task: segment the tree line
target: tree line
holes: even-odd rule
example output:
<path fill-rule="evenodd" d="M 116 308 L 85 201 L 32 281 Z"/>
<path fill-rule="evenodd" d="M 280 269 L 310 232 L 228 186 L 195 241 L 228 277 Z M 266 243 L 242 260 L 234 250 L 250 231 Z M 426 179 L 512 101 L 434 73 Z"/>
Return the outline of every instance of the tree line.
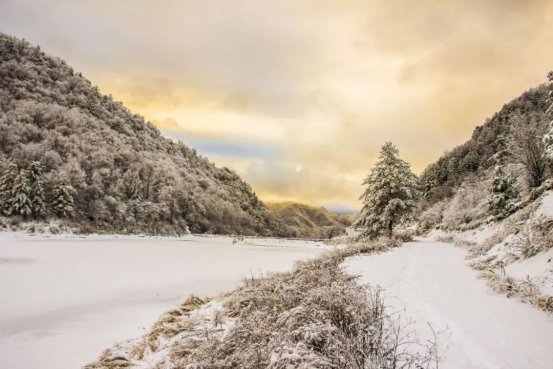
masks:
<path fill-rule="evenodd" d="M 541 189 L 545 181 L 553 175 L 553 72 L 549 72 L 547 83 L 529 91 L 505 106 L 481 127 L 477 127 L 471 139 L 466 143 L 445 154 L 423 172 L 420 179 L 411 171 L 408 163 L 402 160 L 396 147 L 389 141 L 382 146 L 378 160 L 362 184 L 367 187 L 360 198 L 362 202 L 362 209 L 355 225 L 365 227 L 363 237 L 392 236 L 394 227 L 411 221 L 415 212 L 420 213 L 437 203 L 451 198 L 466 181 L 475 180 L 484 182 L 491 171 L 491 179 L 486 189 L 485 214 L 498 218 L 507 217 L 516 210 L 522 199 L 522 189 L 508 169 L 514 165 L 522 168 L 525 179 L 524 183 L 531 196 L 533 191 Z"/>
<path fill-rule="evenodd" d="M 63 217 L 66 223 L 84 232 L 149 233 L 157 234 L 210 233 L 254 235 L 291 235 L 291 229 L 271 215 L 248 184 L 229 168 L 219 168 L 183 143 L 164 138 L 154 125 L 128 110 L 124 105 L 103 94 L 85 78 L 60 59 L 46 55 L 39 47 L 31 46 L 28 42 L 0 33 L 0 173 L 7 183 L 19 186 L 15 200 L 13 191 L 5 192 L 7 211 L 14 217 L 29 219 L 44 217 Z M 40 163 L 45 205 L 45 215 L 29 204 L 29 175 L 31 161 Z M 66 199 L 68 205 L 55 202 L 56 197 Z"/>
<path fill-rule="evenodd" d="M 52 214 L 62 218 L 70 217 L 73 212 L 73 196 L 75 192 L 73 187 L 66 184 L 64 180 L 57 180 L 49 191 L 45 190 L 42 175 L 43 170 L 41 164 L 35 160 L 28 165 L 28 168 L 20 168 L 15 164 L 10 164 L 3 175 L 0 178 L 0 209 L 3 215 L 8 216 L 20 216 L 24 219 L 42 219 L 48 214 Z M 48 191 L 49 195 L 45 196 Z"/>

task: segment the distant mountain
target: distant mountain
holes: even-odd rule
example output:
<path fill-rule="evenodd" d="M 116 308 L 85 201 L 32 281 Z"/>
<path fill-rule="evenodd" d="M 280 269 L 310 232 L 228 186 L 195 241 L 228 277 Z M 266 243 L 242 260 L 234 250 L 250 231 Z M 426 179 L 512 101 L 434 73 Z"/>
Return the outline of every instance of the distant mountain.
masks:
<path fill-rule="evenodd" d="M 200 233 L 238 233 L 248 235 L 291 235 L 287 227 L 273 217 L 248 184 L 229 168 L 219 168 L 184 144 L 163 137 L 155 126 L 140 116 L 132 113 L 121 103 L 99 92 L 98 88 L 59 58 L 48 56 L 37 46 L 31 46 L 28 42 L 0 33 L 0 176 L 5 175 L 11 163 L 18 165 L 17 171 L 26 171 L 34 160 L 39 162 L 42 169 L 45 214 L 37 217 L 41 219 L 64 218 L 66 222 L 86 232 L 118 232 L 164 234 L 179 234 L 188 230 Z M 22 209 L 10 218 L 31 218 Z M 64 201 L 72 201 L 66 214 L 58 208 L 67 205 Z M 20 194 L 25 194 L 25 181 L 20 181 L 23 185 Z M 7 188 L 6 199 L 12 191 Z"/>
<path fill-rule="evenodd" d="M 279 203 L 268 203 L 267 206 L 274 217 L 291 229 L 292 235 L 299 238 L 330 238 L 345 233 L 345 228 L 351 224 L 353 219 L 348 215 L 339 215 L 332 212 L 323 207 L 314 207 L 303 204 L 291 202 L 281 202 Z"/>

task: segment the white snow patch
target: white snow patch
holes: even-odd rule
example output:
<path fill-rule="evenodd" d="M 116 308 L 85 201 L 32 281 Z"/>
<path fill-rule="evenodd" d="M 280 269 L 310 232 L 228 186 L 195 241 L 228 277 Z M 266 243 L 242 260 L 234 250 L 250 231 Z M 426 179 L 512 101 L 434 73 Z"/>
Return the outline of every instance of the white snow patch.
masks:
<path fill-rule="evenodd" d="M 517 279 L 529 279 L 539 287 L 541 293 L 546 295 L 553 296 L 553 248 L 538 254 L 530 258 L 518 261 L 508 265 L 505 269 L 506 274 Z"/>
<path fill-rule="evenodd" d="M 465 266 L 465 251 L 445 243 L 433 242 L 412 242 L 384 254 L 353 257 L 345 261 L 346 270 L 361 277 L 361 282 L 385 288 L 386 300 L 392 309 L 399 311 L 407 318 L 413 321 L 412 328 L 417 331 L 421 339 L 432 339 L 432 332 L 427 324 L 440 334 L 439 343 L 443 361 L 440 367 L 451 369 L 498 369 L 502 368 L 530 369 L 550 367 L 553 360 L 553 319 L 549 315 L 521 302 L 498 295 L 490 291 L 483 281 L 477 279 L 477 272 Z"/>
<path fill-rule="evenodd" d="M 459 240 L 474 243 L 482 243 L 493 236 L 498 233 L 501 227 L 501 223 L 495 223 L 491 224 L 487 224 L 481 226 L 476 229 L 463 231 L 455 234 L 455 238 Z"/>
<path fill-rule="evenodd" d="M 495 223 L 491 224 L 486 224 L 481 226 L 477 228 L 464 231 L 460 231 L 450 232 L 439 229 L 434 229 L 429 232 L 423 239 L 424 240 L 433 241 L 442 238 L 451 237 L 455 240 L 460 241 L 464 241 L 474 243 L 480 243 L 484 242 L 488 239 L 493 236 L 499 231 L 501 227 L 501 223 Z"/>
<path fill-rule="evenodd" d="M 192 311 L 186 319 L 192 321 L 196 322 L 192 332 L 185 330 L 169 338 L 160 337 L 158 343 L 158 349 L 152 352 L 147 346 L 143 357 L 139 360 L 132 360 L 132 369 L 151 369 L 155 367 L 161 367 L 170 360 L 170 351 L 174 344 L 183 340 L 192 333 L 197 332 L 204 332 L 214 329 L 217 312 L 224 310 L 223 302 L 217 300 L 213 300 Z M 112 357 L 120 356 L 125 357 L 129 357 L 128 353 L 136 343 L 137 344 L 145 338 L 140 339 L 132 340 L 118 345 L 112 349 Z M 221 337 L 227 334 L 234 325 L 235 318 L 225 317 L 224 322 L 216 327 Z"/>
<path fill-rule="evenodd" d="M 521 257 L 521 250 L 516 246 L 518 242 L 518 236 L 514 234 L 510 234 L 502 241 L 496 244 L 486 253 L 474 259 L 482 261 L 489 260 L 493 260 L 493 264 L 500 262 L 504 265 L 509 264 L 517 260 Z"/>
<path fill-rule="evenodd" d="M 553 218 L 553 191 L 547 191 L 542 198 L 540 208 L 538 209 L 538 213 L 543 215 L 544 216 L 549 218 Z"/>
<path fill-rule="evenodd" d="M 248 238 L 233 244 L 234 238 L 217 236 L 203 237 L 191 235 L 179 238 L 127 236 L 29 235 L 0 232 L 0 368 L 19 369 L 70 369 L 78 368 L 96 359 L 100 352 L 117 342 L 132 337 L 142 336 L 161 314 L 183 302 L 189 294 L 210 295 L 235 288 L 244 277 L 261 272 L 289 270 L 295 261 L 315 256 L 326 248 L 315 242 L 292 240 Z"/>

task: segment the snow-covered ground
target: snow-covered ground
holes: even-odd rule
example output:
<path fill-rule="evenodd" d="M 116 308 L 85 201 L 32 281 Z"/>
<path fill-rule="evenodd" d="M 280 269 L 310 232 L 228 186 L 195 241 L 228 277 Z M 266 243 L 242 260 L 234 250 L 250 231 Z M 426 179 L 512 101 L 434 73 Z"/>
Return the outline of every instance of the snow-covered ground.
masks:
<path fill-rule="evenodd" d="M 553 191 L 549 191 L 544 194 L 544 195 L 541 200 L 541 203 L 538 212 L 542 215 L 546 217 L 553 218 Z"/>
<path fill-rule="evenodd" d="M 538 254 L 530 258 L 517 261 L 505 267 L 505 271 L 506 275 L 523 280 L 530 279 L 533 283 L 539 287 L 541 293 L 549 296 L 553 296 L 553 247 L 547 251 Z"/>
<path fill-rule="evenodd" d="M 266 239 L 246 239 L 235 244 L 232 238 L 188 236 L 180 238 L 45 236 L 32 236 L 0 232 L 0 369 L 76 369 L 95 359 L 102 350 L 121 340 L 142 335 L 163 312 L 178 305 L 190 294 L 205 296 L 233 289 L 243 277 L 269 271 L 282 271 L 290 269 L 295 261 L 315 256 L 325 248 L 315 242 Z"/>
<path fill-rule="evenodd" d="M 455 241 L 463 241 L 480 246 L 490 241 L 496 242 L 472 257 L 472 261 L 479 263 L 486 263 L 490 268 L 501 269 L 506 277 L 514 278 L 519 281 L 528 281 L 538 288 L 541 295 L 553 296 L 553 249 L 546 250 L 551 241 L 547 239 L 550 235 L 540 239 L 540 234 L 536 229 L 541 227 L 545 232 L 551 225 L 550 223 L 553 219 L 553 191 L 546 191 L 529 214 L 527 218 L 517 219 L 508 218 L 502 221 L 485 224 L 477 228 L 464 231 L 457 231 L 447 232 L 437 229 L 431 231 L 426 235 L 426 240 L 445 239 L 450 238 Z M 523 248 L 530 246 L 540 246 L 544 246 L 542 251 L 529 257 L 524 257 Z M 517 223 L 518 229 L 512 226 Z M 525 227 L 520 227 L 521 223 Z"/>
<path fill-rule="evenodd" d="M 451 369 L 520 369 L 551 368 L 553 361 L 553 317 L 526 304 L 491 292 L 482 280 L 477 280 L 477 272 L 465 266 L 465 251 L 444 242 L 409 242 L 402 247 L 383 254 L 353 257 L 344 262 L 346 268 L 351 274 L 361 275 L 361 282 L 385 288 L 386 300 L 393 310 L 398 311 L 406 318 L 412 321 L 411 328 L 416 331 L 421 339 L 432 339 L 432 331 L 429 326 L 439 334 L 439 343 L 443 361 L 440 367 Z"/>

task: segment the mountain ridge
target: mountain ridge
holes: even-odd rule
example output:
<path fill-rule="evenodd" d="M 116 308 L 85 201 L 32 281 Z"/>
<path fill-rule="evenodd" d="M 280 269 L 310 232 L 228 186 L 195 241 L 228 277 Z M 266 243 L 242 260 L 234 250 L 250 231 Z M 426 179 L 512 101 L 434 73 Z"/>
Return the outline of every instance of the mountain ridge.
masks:
<path fill-rule="evenodd" d="M 266 205 L 271 213 L 278 219 L 292 229 L 295 237 L 303 238 L 307 237 L 322 238 L 331 238 L 338 235 L 344 234 L 347 226 L 351 225 L 352 221 L 351 216 L 347 215 L 339 215 L 323 207 L 315 207 L 310 205 L 289 201 L 281 202 L 267 202 Z"/>
<path fill-rule="evenodd" d="M 75 190 L 74 212 L 63 221 L 85 232 L 180 234 L 187 232 L 281 236 L 290 234 L 285 226 L 273 218 L 251 187 L 229 168 L 219 168 L 183 143 L 164 138 L 156 127 L 109 96 L 101 94 L 98 88 L 62 60 L 45 54 L 40 47 L 0 32 L 0 173 L 4 173 L 11 162 L 22 168 L 28 167 L 32 161 L 40 162 L 44 170 L 45 201 L 51 197 L 54 183 L 61 178 Z M 47 208 L 46 218 L 57 218 L 51 209 Z"/>

